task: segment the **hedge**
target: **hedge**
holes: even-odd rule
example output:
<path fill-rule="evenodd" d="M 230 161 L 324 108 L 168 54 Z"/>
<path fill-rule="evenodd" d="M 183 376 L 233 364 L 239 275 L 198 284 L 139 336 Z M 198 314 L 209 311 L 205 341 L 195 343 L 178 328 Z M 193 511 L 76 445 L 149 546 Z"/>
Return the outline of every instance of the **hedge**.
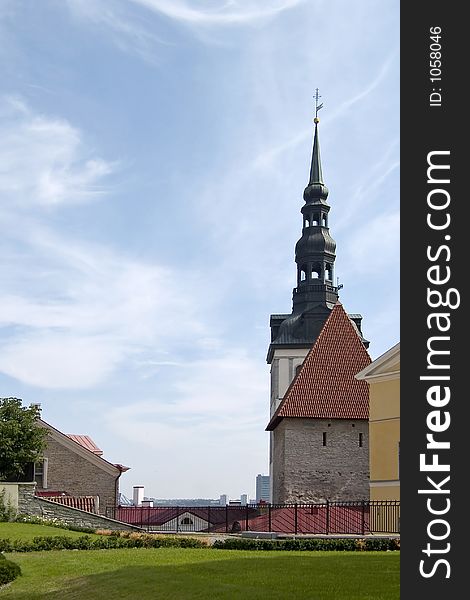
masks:
<path fill-rule="evenodd" d="M 104 536 L 97 538 L 92 538 L 87 535 L 76 538 L 72 538 L 67 536 L 52 536 L 34 537 L 33 540 L 20 540 L 0 539 L 0 552 L 24 552 L 58 550 L 81 550 L 104 549 L 131 548 L 152 548 L 167 547 L 196 548 L 207 547 L 207 542 L 194 538 L 168 538 L 142 534 L 134 537 L 113 536 Z"/>
<path fill-rule="evenodd" d="M 276 550 L 291 551 L 295 550 L 300 551 L 357 551 L 400 550 L 400 542 L 399 538 L 368 538 L 364 539 L 344 538 L 332 538 L 324 539 L 320 538 L 292 539 L 281 540 L 263 539 L 227 538 L 223 540 L 216 540 L 212 546 L 217 549 L 250 550 Z"/>
<path fill-rule="evenodd" d="M 186 548 L 203 548 L 209 545 L 207 540 L 194 538 L 176 537 L 161 537 L 149 534 L 133 533 L 129 535 L 108 535 L 95 538 L 86 535 L 75 538 L 64 536 L 49 536 L 35 537 L 31 540 L 20 540 L 0 539 L 0 552 L 24 552 L 58 550 L 85 550 L 100 549 L 173 547 Z M 216 540 L 211 547 L 218 549 L 241 550 L 259 550 L 270 551 L 274 550 L 291 551 L 389 551 L 400 549 L 400 538 L 315 538 L 276 540 L 264 539 L 227 538 L 223 540 Z"/>

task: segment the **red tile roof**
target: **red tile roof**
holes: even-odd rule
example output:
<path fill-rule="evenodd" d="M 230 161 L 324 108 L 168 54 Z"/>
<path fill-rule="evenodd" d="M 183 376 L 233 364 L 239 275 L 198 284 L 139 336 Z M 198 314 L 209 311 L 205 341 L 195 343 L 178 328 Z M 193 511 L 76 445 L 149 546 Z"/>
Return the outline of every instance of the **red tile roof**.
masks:
<path fill-rule="evenodd" d="M 92 513 L 98 513 L 97 507 L 96 496 L 70 496 L 66 495 L 64 496 L 60 495 L 60 496 L 47 497 L 46 499 L 50 501 L 81 510 Z"/>
<path fill-rule="evenodd" d="M 339 301 L 333 308 L 316 341 L 305 359 L 301 369 L 292 382 L 266 429 L 274 430 L 283 417 L 335 419 L 368 419 L 369 411 L 369 396 L 367 382 L 355 380 L 354 375 L 370 364 L 371 359 L 363 344 L 355 326 L 350 319 Z"/>
<path fill-rule="evenodd" d="M 99 456 L 103 455 L 103 452 L 88 435 L 66 434 L 68 437 L 88 450 Z"/>

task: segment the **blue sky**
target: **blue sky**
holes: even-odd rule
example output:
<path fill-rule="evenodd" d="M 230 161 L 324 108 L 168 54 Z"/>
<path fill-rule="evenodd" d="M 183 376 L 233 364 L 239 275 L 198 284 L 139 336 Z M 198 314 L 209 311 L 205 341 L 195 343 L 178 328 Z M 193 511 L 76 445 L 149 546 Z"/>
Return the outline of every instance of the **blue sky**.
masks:
<path fill-rule="evenodd" d="M 268 472 L 269 368 L 265 361 L 269 338 L 269 314 L 290 311 L 295 277 L 294 246 L 301 233 L 302 192 L 308 181 L 315 87 L 323 94 L 320 130 L 324 179 L 330 190 L 330 230 L 337 243 L 336 273 L 343 285 L 341 299 L 347 311 L 363 313 L 363 329 L 375 358 L 399 340 L 399 1 L 252 0 L 224 2 L 193 0 L 2 0 L 0 7 L 0 52 L 3 71 L 0 86 L 0 322 L 2 341 L 0 360 L 0 396 L 20 396 L 26 403 L 41 402 L 44 419 L 64 432 L 89 434 L 104 451 L 106 459 L 132 467 L 121 479 L 121 490 L 130 497 L 133 485 L 144 485 L 146 495 L 158 497 L 206 497 L 254 495 L 255 475 Z"/>

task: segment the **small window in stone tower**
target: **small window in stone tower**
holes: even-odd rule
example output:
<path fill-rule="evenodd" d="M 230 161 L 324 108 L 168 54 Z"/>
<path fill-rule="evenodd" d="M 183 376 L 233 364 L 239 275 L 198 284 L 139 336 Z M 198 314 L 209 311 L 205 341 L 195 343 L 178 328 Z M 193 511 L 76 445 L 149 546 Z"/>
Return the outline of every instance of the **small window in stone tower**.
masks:
<path fill-rule="evenodd" d="M 322 217 L 322 226 L 327 227 L 327 219 L 326 214 L 323 214 Z"/>
<path fill-rule="evenodd" d="M 327 281 L 331 281 L 332 279 L 332 266 L 327 264 L 325 267 L 325 278 Z"/>
<path fill-rule="evenodd" d="M 305 281 L 306 279 L 306 267 L 302 267 L 300 273 L 300 281 Z"/>
<path fill-rule="evenodd" d="M 322 437 L 322 445 L 325 446 L 327 445 L 327 436 L 326 432 L 323 432 Z"/>
<path fill-rule="evenodd" d="M 304 227 L 307 228 L 309 227 L 309 221 L 307 217 L 304 221 Z"/>
<path fill-rule="evenodd" d="M 319 224 L 319 216 L 317 215 L 313 215 L 312 220 L 312 226 L 318 226 Z"/>
<path fill-rule="evenodd" d="M 359 435 L 359 447 L 363 447 L 363 433 L 360 432 Z"/>

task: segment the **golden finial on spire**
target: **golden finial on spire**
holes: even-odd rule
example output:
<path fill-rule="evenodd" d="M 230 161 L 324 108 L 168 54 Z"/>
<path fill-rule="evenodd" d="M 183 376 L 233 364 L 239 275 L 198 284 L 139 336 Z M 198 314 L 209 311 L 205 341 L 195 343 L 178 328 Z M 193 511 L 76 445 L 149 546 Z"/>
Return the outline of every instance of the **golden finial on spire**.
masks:
<path fill-rule="evenodd" d="M 323 109 L 323 103 L 319 104 L 318 103 L 318 102 L 321 97 L 320 93 L 319 95 L 319 90 L 320 89 L 316 88 L 316 92 L 314 97 L 315 101 L 315 114 L 314 123 L 317 125 L 320 121 L 318 117 L 318 112 L 322 107 Z"/>

